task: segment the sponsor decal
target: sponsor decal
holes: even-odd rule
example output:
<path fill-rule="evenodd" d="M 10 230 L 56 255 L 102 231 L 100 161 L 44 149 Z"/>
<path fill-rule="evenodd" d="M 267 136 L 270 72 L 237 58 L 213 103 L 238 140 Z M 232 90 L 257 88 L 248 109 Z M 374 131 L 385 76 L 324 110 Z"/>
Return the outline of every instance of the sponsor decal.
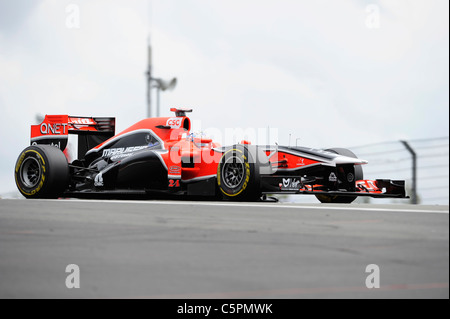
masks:
<path fill-rule="evenodd" d="M 50 140 L 49 144 L 46 144 L 52 146 L 53 146 L 57 148 L 61 149 L 61 143 L 60 141 L 56 142 L 55 142 L 51 140 Z M 35 146 L 39 144 L 35 141 L 30 144 L 33 146 Z M 40 144 L 44 144 L 46 143 L 42 143 Z"/>
<path fill-rule="evenodd" d="M 368 192 L 379 191 L 379 189 L 376 185 L 376 181 L 370 180 L 360 180 L 362 181 L 357 181 L 356 185 L 360 190 Z"/>
<path fill-rule="evenodd" d="M 113 161 L 125 158 L 130 156 L 134 154 L 132 153 L 123 153 L 125 154 L 121 154 L 115 155 L 110 157 L 111 160 Z"/>
<path fill-rule="evenodd" d="M 303 166 L 306 164 L 304 162 L 304 158 L 299 158 L 297 164 L 295 165 L 299 166 Z"/>
<path fill-rule="evenodd" d="M 170 166 L 169 169 L 169 174 L 174 174 L 176 175 L 180 173 L 181 169 L 181 167 L 179 166 Z"/>
<path fill-rule="evenodd" d="M 87 125 L 92 125 L 96 124 L 96 122 L 89 118 L 70 118 L 70 122 L 74 124 Z"/>
<path fill-rule="evenodd" d="M 337 181 L 337 177 L 335 173 L 333 171 L 329 176 L 329 181 L 331 182 L 335 182 Z"/>
<path fill-rule="evenodd" d="M 125 147 L 119 148 L 115 148 L 107 149 L 103 150 L 103 152 L 102 156 L 105 157 L 109 157 L 127 154 L 132 153 L 146 148 L 149 146 L 131 146 L 133 147 L 129 147 L 123 148 Z"/>
<path fill-rule="evenodd" d="M 53 124 L 42 123 L 40 126 L 40 133 L 44 135 L 53 134 L 67 134 L 67 123 L 55 123 L 52 125 Z"/>
<path fill-rule="evenodd" d="M 182 122 L 183 118 L 179 118 L 175 117 L 177 118 L 169 118 L 166 123 L 166 125 L 171 127 L 173 129 L 177 129 L 181 127 Z"/>
<path fill-rule="evenodd" d="M 301 185 L 301 181 L 295 178 L 283 178 L 282 181 L 283 182 L 279 184 L 281 190 L 299 190 Z"/>

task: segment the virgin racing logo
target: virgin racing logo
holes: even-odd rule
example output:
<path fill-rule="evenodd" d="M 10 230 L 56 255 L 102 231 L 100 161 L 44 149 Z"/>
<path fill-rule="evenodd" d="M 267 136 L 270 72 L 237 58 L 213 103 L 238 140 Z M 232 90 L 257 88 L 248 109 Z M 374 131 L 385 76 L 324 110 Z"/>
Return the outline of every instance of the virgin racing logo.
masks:
<path fill-rule="evenodd" d="M 301 185 L 301 181 L 297 179 L 293 178 L 283 178 L 282 181 L 283 182 L 279 184 L 281 190 L 299 190 L 299 189 Z"/>

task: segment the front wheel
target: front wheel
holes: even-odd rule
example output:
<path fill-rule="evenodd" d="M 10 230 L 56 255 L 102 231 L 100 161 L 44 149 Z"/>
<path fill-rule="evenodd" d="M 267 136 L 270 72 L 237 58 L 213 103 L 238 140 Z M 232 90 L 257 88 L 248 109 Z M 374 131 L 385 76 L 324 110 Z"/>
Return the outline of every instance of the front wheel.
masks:
<path fill-rule="evenodd" d="M 316 198 L 322 203 L 346 203 L 348 204 L 353 202 L 358 196 L 342 196 L 336 195 L 332 196 L 328 195 L 316 195 Z M 334 148 L 325 150 L 326 151 L 353 158 L 357 158 L 357 156 L 351 151 L 347 149 L 341 148 Z M 356 181 L 364 179 L 363 175 L 363 171 L 361 165 L 354 165 L 354 176 L 353 180 Z"/>
<path fill-rule="evenodd" d="M 21 194 L 27 198 L 58 198 L 66 189 L 69 183 L 69 168 L 66 157 L 61 150 L 53 146 L 45 145 L 28 146 L 19 156 L 15 168 L 15 179 L 16 185 Z"/>

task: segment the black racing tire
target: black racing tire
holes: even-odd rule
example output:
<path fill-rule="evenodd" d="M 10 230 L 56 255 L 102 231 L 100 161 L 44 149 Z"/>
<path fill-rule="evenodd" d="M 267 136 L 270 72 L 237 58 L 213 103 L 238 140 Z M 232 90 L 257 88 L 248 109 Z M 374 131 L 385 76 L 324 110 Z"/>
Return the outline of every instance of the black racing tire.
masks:
<path fill-rule="evenodd" d="M 334 195 L 335 196 L 328 195 L 316 195 L 316 198 L 322 203 L 341 203 L 348 204 L 353 202 L 358 196 L 344 196 Z M 358 158 L 353 152 L 347 149 L 343 148 L 332 148 L 324 150 L 326 151 L 353 158 Z M 361 165 L 354 165 L 355 172 L 355 176 L 354 180 L 356 181 L 364 179 L 363 174 L 363 170 Z"/>
<path fill-rule="evenodd" d="M 69 182 L 69 168 L 67 160 L 62 151 L 56 147 L 47 145 L 37 145 L 28 147 L 22 151 L 17 160 L 15 168 L 15 179 L 16 185 L 21 194 L 27 198 L 57 198 L 67 189 Z"/>
<path fill-rule="evenodd" d="M 217 171 L 217 179 L 218 187 L 222 194 L 224 199 L 236 201 L 256 201 L 261 198 L 260 181 L 260 166 L 259 161 L 255 160 L 257 156 L 257 148 L 247 145 L 236 145 L 227 150 L 223 155 L 219 163 Z"/>

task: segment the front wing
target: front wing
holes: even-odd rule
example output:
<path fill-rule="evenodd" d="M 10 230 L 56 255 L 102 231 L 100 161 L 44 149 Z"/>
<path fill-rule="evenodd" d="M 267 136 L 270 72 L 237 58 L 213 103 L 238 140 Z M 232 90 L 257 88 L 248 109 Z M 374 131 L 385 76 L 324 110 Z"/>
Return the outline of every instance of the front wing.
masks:
<path fill-rule="evenodd" d="M 405 185 L 405 181 L 401 180 L 390 180 L 386 179 L 368 180 L 361 180 L 357 181 L 354 191 L 349 191 L 344 189 L 332 190 L 327 190 L 324 186 L 315 184 L 308 184 L 309 181 L 303 177 L 297 176 L 263 176 L 261 181 L 262 189 L 264 194 L 305 194 L 338 196 L 365 196 L 383 198 L 410 198 L 406 196 Z"/>

